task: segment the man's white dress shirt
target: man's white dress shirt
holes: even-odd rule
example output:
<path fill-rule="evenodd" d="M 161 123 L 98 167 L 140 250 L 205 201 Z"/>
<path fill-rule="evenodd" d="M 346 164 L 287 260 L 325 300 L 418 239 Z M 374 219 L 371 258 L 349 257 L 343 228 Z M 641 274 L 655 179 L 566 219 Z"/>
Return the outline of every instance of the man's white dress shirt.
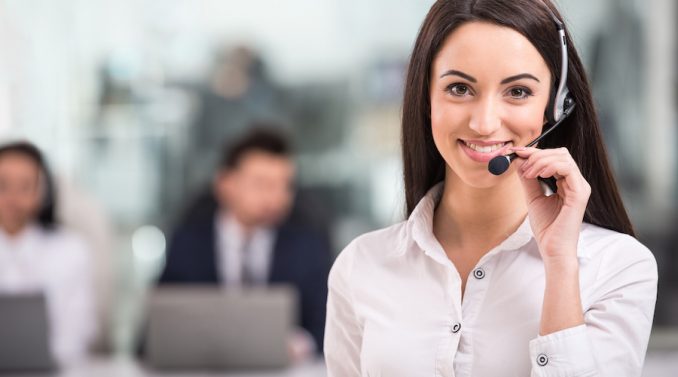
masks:
<path fill-rule="evenodd" d="M 214 217 L 217 237 L 217 260 L 219 276 L 225 287 L 234 288 L 250 285 L 264 286 L 268 285 L 276 238 L 276 231 L 269 227 L 256 227 L 247 235 L 240 222 L 231 213 L 223 212 Z M 300 359 L 309 357 L 314 353 L 316 346 L 314 339 L 307 331 L 300 327 L 295 327 L 292 332 L 289 344 Z"/>
<path fill-rule="evenodd" d="M 223 283 L 229 287 L 238 287 L 245 283 L 260 285 L 266 285 L 268 281 L 273 254 L 275 238 L 275 230 L 265 227 L 255 227 L 248 236 L 238 221 L 229 213 L 221 213 L 214 218 L 216 222 L 217 246 L 217 255 L 218 271 Z M 247 279 L 243 274 L 248 274 Z"/>
<path fill-rule="evenodd" d="M 328 307 L 325 335 L 325 355 L 330 377 L 366 376 L 379 377 L 453 376 L 458 377 L 593 376 L 627 377 L 640 376 L 651 327 L 657 290 L 657 265 L 651 252 L 633 237 L 586 223 L 582 224 L 577 252 L 580 268 L 580 285 L 585 324 L 543 336 L 538 336 L 544 291 L 544 266 L 527 217 L 513 234 L 481 258 L 469 276 L 462 301 L 460 276 L 432 232 L 433 213 L 442 193 L 442 183 L 431 189 L 419 203 L 407 221 L 359 237 L 349 244 L 338 257 L 330 273 Z"/>
<path fill-rule="evenodd" d="M 66 365 L 79 360 L 84 357 L 96 333 L 96 321 L 91 274 L 90 256 L 84 242 L 75 234 L 59 229 L 48 231 L 36 225 L 31 225 L 13 238 L 0 229 L 0 293 L 7 294 L 43 293 L 46 297 L 50 330 L 51 349 L 59 364 Z"/>

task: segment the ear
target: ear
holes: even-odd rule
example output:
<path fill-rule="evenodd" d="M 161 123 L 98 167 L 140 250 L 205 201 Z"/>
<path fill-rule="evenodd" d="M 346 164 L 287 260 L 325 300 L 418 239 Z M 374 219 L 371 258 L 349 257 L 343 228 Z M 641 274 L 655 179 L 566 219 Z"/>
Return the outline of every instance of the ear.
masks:
<path fill-rule="evenodd" d="M 231 186 L 233 185 L 233 173 L 225 170 L 219 170 L 214 176 L 212 182 L 212 192 L 214 196 L 217 201 L 222 202 L 227 196 Z"/>

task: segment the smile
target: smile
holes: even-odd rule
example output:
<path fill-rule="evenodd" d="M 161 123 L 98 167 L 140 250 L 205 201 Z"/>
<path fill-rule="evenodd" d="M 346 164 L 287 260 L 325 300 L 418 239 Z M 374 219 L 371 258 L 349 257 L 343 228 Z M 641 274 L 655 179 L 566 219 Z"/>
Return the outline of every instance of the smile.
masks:
<path fill-rule="evenodd" d="M 499 155 L 507 154 L 507 149 L 513 146 L 513 141 L 495 142 L 487 142 L 473 141 L 459 140 L 459 143 L 467 156 L 475 161 L 484 163 L 488 162 L 493 158 Z"/>
<path fill-rule="evenodd" d="M 464 141 L 465 145 L 474 150 L 481 153 L 489 153 L 497 150 L 503 147 L 508 143 L 506 142 L 500 143 L 488 146 L 482 146 Z"/>

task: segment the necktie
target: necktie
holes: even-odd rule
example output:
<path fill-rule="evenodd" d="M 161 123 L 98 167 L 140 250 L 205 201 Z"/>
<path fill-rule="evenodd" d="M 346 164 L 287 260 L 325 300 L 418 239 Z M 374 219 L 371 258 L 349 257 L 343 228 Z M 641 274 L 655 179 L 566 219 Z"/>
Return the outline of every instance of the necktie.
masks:
<path fill-rule="evenodd" d="M 250 247 L 251 245 L 251 240 L 246 240 L 243 244 L 241 251 L 241 282 L 243 286 L 251 286 L 256 285 L 257 282 L 252 270 L 252 259 Z"/>

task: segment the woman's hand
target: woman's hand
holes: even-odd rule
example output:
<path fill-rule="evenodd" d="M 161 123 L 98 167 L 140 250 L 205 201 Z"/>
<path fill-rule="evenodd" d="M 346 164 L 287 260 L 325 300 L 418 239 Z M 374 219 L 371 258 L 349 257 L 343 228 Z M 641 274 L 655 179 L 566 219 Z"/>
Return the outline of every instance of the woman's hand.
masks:
<path fill-rule="evenodd" d="M 518 173 L 525 189 L 531 226 L 539 247 L 542 257 L 546 263 L 552 260 L 573 260 L 576 255 L 577 245 L 581 226 L 591 190 L 590 186 L 581 174 L 576 163 L 566 148 L 549 149 L 527 148 L 511 148 L 519 157 Z M 537 177 L 547 178 L 553 176 L 557 181 L 557 193 L 548 197 L 544 195 Z"/>

